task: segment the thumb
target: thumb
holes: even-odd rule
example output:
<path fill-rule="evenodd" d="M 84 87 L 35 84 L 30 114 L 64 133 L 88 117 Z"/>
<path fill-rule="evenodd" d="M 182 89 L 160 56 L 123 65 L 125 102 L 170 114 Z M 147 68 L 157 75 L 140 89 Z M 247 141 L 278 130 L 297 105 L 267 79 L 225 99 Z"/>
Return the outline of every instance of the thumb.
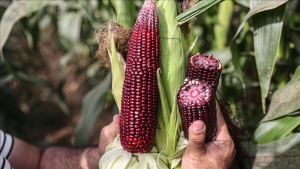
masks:
<path fill-rule="evenodd" d="M 101 157 L 103 153 L 104 154 L 106 146 L 112 142 L 114 141 L 116 135 L 119 134 L 120 126 L 120 115 L 116 115 L 113 117 L 113 121 L 108 125 L 102 128 L 100 135 L 98 148 L 99 148 L 100 155 Z"/>
<path fill-rule="evenodd" d="M 120 115 L 115 115 L 113 118 L 113 120 L 108 126 L 109 129 L 108 129 L 110 136 L 113 136 L 113 139 L 118 133 L 119 135 L 120 129 Z"/>
<path fill-rule="evenodd" d="M 194 121 L 189 128 L 189 142 L 186 150 L 188 154 L 196 157 L 201 156 L 206 154 L 205 136 L 206 134 L 206 126 L 204 122 L 200 120 L 196 120 L 198 121 Z"/>
<path fill-rule="evenodd" d="M 120 126 L 120 116 L 118 115 L 116 115 L 113 117 L 113 121 L 108 125 L 102 128 L 100 135 L 100 139 L 99 140 L 106 143 L 107 142 L 112 142 L 117 134 L 119 134 Z"/>

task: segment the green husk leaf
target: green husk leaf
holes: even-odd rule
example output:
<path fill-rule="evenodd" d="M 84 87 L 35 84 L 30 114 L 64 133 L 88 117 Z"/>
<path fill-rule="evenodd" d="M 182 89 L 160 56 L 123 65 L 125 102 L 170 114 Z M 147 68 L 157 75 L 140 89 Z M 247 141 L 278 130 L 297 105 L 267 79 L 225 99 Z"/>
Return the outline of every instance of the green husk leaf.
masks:
<path fill-rule="evenodd" d="M 175 153 L 173 155 L 169 156 L 169 159 L 173 160 L 174 159 L 180 158 L 180 160 L 184 152 L 185 151 L 188 144 L 188 140 L 184 137 L 184 133 L 182 132 L 180 135 L 180 136 L 179 140 L 177 144 Z"/>
<path fill-rule="evenodd" d="M 100 169 L 111 168 L 125 168 L 131 161 L 132 154 L 125 151 L 124 151 L 122 147 L 118 147 L 120 148 L 116 148 L 109 151 L 104 154 L 100 161 L 99 167 Z M 111 160 L 112 159 L 114 160 Z"/>
<path fill-rule="evenodd" d="M 196 44 L 199 37 L 198 36 L 194 38 L 196 39 L 189 45 L 189 49 L 187 51 L 185 55 L 187 55 L 188 56 L 192 51 Z"/>
<path fill-rule="evenodd" d="M 109 50 L 108 51 L 110 59 L 111 64 L 112 76 L 112 93 L 119 109 L 120 111 L 121 106 L 122 90 L 125 77 L 125 71 L 124 73 L 125 67 L 125 62 L 122 56 L 118 53 L 117 52 L 114 41 L 114 39 L 112 36 L 111 45 L 111 49 Z"/>
<path fill-rule="evenodd" d="M 170 109 L 168 105 L 168 102 L 162 82 L 160 74 L 160 69 L 158 69 L 157 72 L 157 78 L 159 91 L 160 99 L 159 106 L 158 121 L 158 125 L 156 131 L 156 135 L 155 142 L 159 151 L 163 151 L 168 145 L 168 141 L 167 143 L 168 138 L 166 138 L 166 133 L 167 133 L 170 122 L 169 119 L 170 113 Z"/>
<path fill-rule="evenodd" d="M 184 137 L 184 133 L 182 132 L 181 132 L 179 140 L 177 144 L 175 153 L 173 155 L 169 156 L 169 158 L 171 162 L 172 166 L 171 164 L 171 169 L 181 168 L 181 165 L 182 157 L 186 149 L 188 144 L 188 140 Z"/>
<path fill-rule="evenodd" d="M 130 153 L 124 150 L 121 145 L 119 135 L 118 135 L 112 143 L 107 146 L 105 154 L 101 157 L 99 164 L 99 168 L 102 169 L 109 168 L 132 169 L 138 168 L 138 169 L 142 168 L 153 169 L 168 169 L 168 163 L 167 158 L 163 152 L 159 153 L 156 147 L 155 146 L 153 147 L 151 152 L 149 153 Z"/>
<path fill-rule="evenodd" d="M 171 138 L 168 141 L 170 146 L 166 151 L 168 155 L 174 153 L 176 150 L 176 148 L 180 134 L 178 133 L 180 133 L 182 129 L 181 128 L 182 124 L 181 123 L 181 118 L 179 113 L 179 109 L 176 102 L 175 104 L 174 102 L 173 106 L 172 111 L 170 118 L 170 129 L 168 133 L 167 131 L 168 138 Z"/>
<path fill-rule="evenodd" d="M 175 0 L 170 1 L 161 0 L 157 2 L 157 11 L 159 19 L 160 49 L 160 55 L 161 79 L 167 100 L 167 104 L 171 111 L 167 113 L 171 115 L 167 118 L 170 120 L 167 133 L 164 134 L 169 136 L 167 136 L 167 147 L 164 147 L 165 153 L 169 155 L 173 154 L 176 148 L 176 145 L 178 140 L 181 127 L 180 121 L 180 117 L 179 112 L 177 106 L 177 93 L 180 87 L 183 83 L 186 73 L 186 69 L 188 60 L 188 56 L 184 56 L 184 52 L 183 37 L 181 31 L 176 22 L 175 18 L 177 15 L 177 5 Z"/>

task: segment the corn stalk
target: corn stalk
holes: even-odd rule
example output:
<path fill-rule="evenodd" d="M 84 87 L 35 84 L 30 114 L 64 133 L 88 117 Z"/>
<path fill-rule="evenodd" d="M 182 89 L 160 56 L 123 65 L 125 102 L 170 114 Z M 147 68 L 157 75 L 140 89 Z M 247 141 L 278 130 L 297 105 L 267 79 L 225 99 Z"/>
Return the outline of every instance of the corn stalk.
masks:
<path fill-rule="evenodd" d="M 160 97 L 158 119 L 158 124 L 156 134 L 155 145 L 150 153 L 145 154 L 137 153 L 128 153 L 121 147 L 119 137 L 117 137 L 113 143 L 107 147 L 106 152 L 101 159 L 99 164 L 100 168 L 115 168 L 119 167 L 124 168 L 136 167 L 141 168 L 181 168 L 180 164 L 182 155 L 186 148 L 187 142 L 182 133 L 182 127 L 179 110 L 177 104 L 177 94 L 184 81 L 186 75 L 188 60 L 188 55 L 185 54 L 187 50 L 185 46 L 185 40 L 182 34 L 176 18 L 178 13 L 176 0 L 159 0 L 157 3 L 157 12 L 159 19 L 160 54 L 160 69 L 157 70 L 157 77 Z M 120 108 L 122 83 L 120 83 L 120 75 L 124 75 L 123 69 L 124 67 L 115 49 L 114 43 L 111 44 L 110 55 L 112 66 L 113 86 L 112 91 L 119 108 Z M 156 162 L 152 162 L 154 158 Z"/>

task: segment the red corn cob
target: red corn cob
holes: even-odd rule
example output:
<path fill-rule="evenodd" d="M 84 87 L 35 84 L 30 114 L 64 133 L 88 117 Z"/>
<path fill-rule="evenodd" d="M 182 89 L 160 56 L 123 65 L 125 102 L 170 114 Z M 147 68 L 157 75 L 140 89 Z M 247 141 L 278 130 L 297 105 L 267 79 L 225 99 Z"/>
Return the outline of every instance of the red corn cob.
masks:
<path fill-rule="evenodd" d="M 182 103 L 183 98 L 183 94 L 178 94 L 178 103 L 181 116 L 183 124 L 183 128 L 186 138 L 188 138 L 188 129 L 191 123 L 192 123 L 196 120 L 202 120 L 206 123 L 207 129 L 206 138 L 206 142 L 210 141 L 215 137 L 216 127 L 216 115 L 215 98 L 215 94 L 217 87 L 222 68 L 220 61 L 212 56 L 211 54 L 206 54 L 202 55 L 198 53 L 190 57 L 188 68 L 187 77 L 185 80 L 185 84 L 178 93 L 180 93 L 183 87 L 186 91 L 186 85 L 188 86 L 193 83 L 201 81 L 201 85 L 197 87 L 192 87 L 196 90 L 198 88 L 202 88 L 204 83 L 210 87 L 210 94 L 207 89 L 209 96 L 207 103 L 203 101 L 203 98 L 192 97 L 192 95 L 185 95 L 185 101 L 190 100 L 191 104 L 187 106 Z"/>
<path fill-rule="evenodd" d="M 183 92 L 179 91 L 178 98 L 178 104 L 182 120 L 183 125 L 183 129 L 186 137 L 188 138 L 188 128 L 192 122 L 199 119 L 205 121 L 207 129 L 206 138 L 207 143 L 215 137 L 216 127 L 216 117 L 215 94 L 216 90 L 218 86 L 218 83 L 222 68 L 220 61 L 212 56 L 211 54 L 200 54 L 198 53 L 193 56 L 191 56 L 189 61 L 187 77 L 185 80 L 185 85 L 181 87 L 188 86 L 194 79 L 201 80 L 201 83 L 207 82 L 211 87 L 212 91 L 211 96 L 210 106 L 201 107 L 208 103 L 203 101 L 203 99 L 196 99 L 195 94 L 190 97 L 187 92 Z M 236 155 L 238 163 L 240 168 L 247 168 L 243 160 L 248 156 L 241 143 L 239 139 L 240 131 L 236 124 L 231 120 L 230 116 L 231 110 L 229 105 L 225 102 L 218 100 L 221 110 L 221 112 L 227 125 L 230 134 L 233 140 L 236 151 Z M 185 100 L 193 100 L 189 102 L 189 106 L 184 105 Z M 198 92 L 193 92 L 189 89 L 192 94 Z M 197 87 L 201 89 L 201 85 Z M 199 103 L 202 103 L 199 107 Z M 184 93 L 186 94 L 179 94 Z"/>
<path fill-rule="evenodd" d="M 220 59 L 215 58 L 214 59 L 212 54 L 204 54 L 196 53 L 196 54 L 190 57 L 188 68 L 187 77 L 189 79 L 198 79 L 201 81 L 203 80 L 207 82 L 213 89 L 213 96 L 217 88 L 220 75 L 222 70 L 222 66 L 219 60 Z"/>
<path fill-rule="evenodd" d="M 158 20 L 156 9 L 156 5 L 154 0 L 146 0 L 138 16 L 129 42 L 128 51 L 125 74 L 125 79 L 122 92 L 121 111 L 121 122 L 120 135 L 121 143 L 124 149 L 125 150 L 132 153 L 146 153 L 150 152 L 154 144 L 157 121 L 158 105 L 158 89 L 156 72 L 159 67 L 159 43 Z"/>
<path fill-rule="evenodd" d="M 215 115 L 216 117 L 214 106 L 214 101 L 212 95 L 212 89 L 209 84 L 203 81 L 195 80 L 189 80 L 181 87 L 178 93 L 178 104 L 183 126 L 184 133 L 186 138 L 188 138 L 188 129 L 191 124 L 196 120 L 202 120 L 205 122 L 207 130 L 206 131 L 206 142 L 211 141 L 215 137 L 216 129 L 216 122 Z"/>

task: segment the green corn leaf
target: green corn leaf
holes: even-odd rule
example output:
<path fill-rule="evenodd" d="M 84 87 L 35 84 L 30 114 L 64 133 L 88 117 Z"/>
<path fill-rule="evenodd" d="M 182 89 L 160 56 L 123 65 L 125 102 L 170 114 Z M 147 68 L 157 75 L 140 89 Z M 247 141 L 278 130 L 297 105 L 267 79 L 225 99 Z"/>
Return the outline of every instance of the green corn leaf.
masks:
<path fill-rule="evenodd" d="M 295 72 L 293 78 L 284 87 L 275 92 L 272 98 L 270 106 L 267 114 L 261 122 L 264 122 L 272 120 L 283 116 L 288 115 L 293 112 L 300 109 L 300 67 L 299 65 Z"/>
<path fill-rule="evenodd" d="M 41 84 L 46 86 L 51 87 L 51 86 L 50 82 L 44 79 L 34 76 L 23 73 L 25 72 L 20 71 L 16 71 L 10 63 L 11 62 L 7 62 L 5 61 L 3 62 L 6 68 L 14 77 L 22 82 L 32 84 Z M 6 57 L 2 55 L 4 59 Z"/>
<path fill-rule="evenodd" d="M 285 138 L 263 144 L 252 144 L 248 145 L 250 151 L 249 152 L 249 156 L 251 160 L 254 159 L 254 165 L 253 163 L 254 168 L 259 168 L 280 169 L 286 169 L 284 168 L 294 169 L 299 168 L 300 164 L 299 158 L 300 150 L 300 133 L 296 133 L 290 135 Z"/>
<path fill-rule="evenodd" d="M 75 47 L 71 48 L 73 49 L 69 49 L 71 50 L 62 56 L 61 57 L 59 60 L 59 64 L 60 74 L 61 81 L 64 81 L 65 79 L 65 73 L 64 71 L 68 63 L 72 60 L 76 53 L 75 51 Z"/>
<path fill-rule="evenodd" d="M 82 11 L 80 10 L 78 11 L 65 13 L 58 18 L 58 33 L 60 37 L 60 41 L 64 46 L 66 49 L 70 49 L 73 46 L 80 41 L 80 36 L 82 17 Z"/>
<path fill-rule="evenodd" d="M 234 0 L 235 2 L 243 6 L 250 8 L 250 0 Z"/>
<path fill-rule="evenodd" d="M 288 151 L 290 151 L 289 154 L 292 155 L 299 155 L 300 145 L 300 133 L 294 133 L 296 134 L 292 134 L 284 138 L 271 142 L 263 144 L 258 144 L 250 145 L 250 149 L 249 154 L 251 156 L 261 156 L 265 155 L 274 156 L 285 154 L 287 154 Z M 291 150 L 295 150 L 296 151 L 291 151 Z"/>
<path fill-rule="evenodd" d="M 82 16 L 88 19 L 95 29 L 101 22 L 102 24 L 101 20 L 103 18 L 105 20 L 109 19 L 106 16 L 110 14 L 107 14 L 111 8 L 103 5 L 102 6 L 101 1 L 88 1 L 76 0 L 74 1 L 69 1 L 68 3 L 72 2 L 75 4 L 77 8 L 80 7 L 79 9 L 81 10 L 82 14 Z M 100 12 L 101 10 L 101 19 L 99 18 L 96 15 L 97 12 Z M 99 8 L 100 5 L 100 10 Z M 104 18 L 105 16 L 105 19 Z"/>
<path fill-rule="evenodd" d="M 15 77 L 11 74 L 7 74 L 9 75 L 2 76 L 0 79 L 0 88 L 6 85 L 11 82 L 14 78 Z"/>
<path fill-rule="evenodd" d="M 31 14 L 43 8 L 48 5 L 56 5 L 60 3 L 62 1 L 53 1 L 55 2 L 48 0 L 43 0 L 41 1 L 13 1 L 9 7 L 6 10 L 3 15 L 1 19 L 0 26 L 0 53 L 2 53 L 2 49 L 15 23 L 22 18 Z"/>
<path fill-rule="evenodd" d="M 215 57 L 219 59 L 222 64 L 222 67 L 225 67 L 232 59 L 232 55 L 230 50 L 229 47 L 226 47 L 226 48 L 218 50 L 217 49 L 206 52 L 206 53 L 211 54 Z"/>
<path fill-rule="evenodd" d="M 218 4 L 224 0 L 202 0 L 189 9 L 182 13 L 176 17 L 176 21 L 177 21 L 179 25 L 181 25 L 193 18 L 210 8 L 215 5 Z"/>
<path fill-rule="evenodd" d="M 291 115 L 296 115 L 300 114 L 300 111 L 298 110 L 289 114 L 289 115 L 293 116 Z M 300 127 L 300 126 L 299 125 L 299 127 Z"/>
<path fill-rule="evenodd" d="M 18 79 L 26 83 L 37 84 L 42 84 L 46 86 L 51 86 L 49 81 L 42 79 L 38 77 L 29 75 L 24 73 L 24 72 L 17 71 L 16 74 L 17 79 Z"/>
<path fill-rule="evenodd" d="M 242 83 L 243 89 L 245 89 L 245 84 L 244 80 L 241 66 L 240 61 L 239 55 L 240 51 L 239 52 L 238 47 L 236 41 L 234 41 L 236 40 L 232 41 L 230 48 L 231 49 L 232 57 L 232 62 L 235 68 L 235 70 L 239 79 L 240 79 Z"/>
<path fill-rule="evenodd" d="M 255 58 L 259 79 L 261 90 L 261 98 L 263 110 L 264 113 L 266 111 L 266 107 L 265 99 L 268 95 L 269 87 L 271 79 L 275 64 L 276 54 L 279 44 L 282 30 L 284 14 L 285 10 L 285 5 L 269 11 L 265 11 L 256 15 L 253 17 L 254 31 L 254 42 Z M 256 1 L 252 1 L 253 6 L 261 4 L 255 4 Z M 262 2 L 264 1 L 259 1 Z"/>
<path fill-rule="evenodd" d="M 282 5 L 288 1 L 289 0 L 278 0 L 274 1 L 262 1 L 260 4 L 253 7 L 251 9 L 243 19 L 242 23 L 240 24 L 238 29 L 233 39 L 236 39 L 238 35 L 243 28 L 245 24 L 248 20 L 250 18 L 256 14 L 257 14 L 261 12 L 269 10 L 274 9 Z M 256 1 L 258 0 L 253 0 Z"/>
<path fill-rule="evenodd" d="M 225 48 L 227 40 L 227 34 L 230 25 L 230 21 L 232 16 L 234 4 L 233 5 L 233 1 L 229 0 L 231 1 L 225 1 L 221 3 L 220 4 L 218 8 L 218 23 L 214 25 L 214 31 L 216 48 L 218 49 L 222 49 Z"/>
<path fill-rule="evenodd" d="M 88 92 L 86 96 L 83 99 L 83 103 L 81 113 L 81 117 L 75 131 L 75 144 L 78 145 L 84 145 L 88 144 L 90 131 L 94 125 L 98 117 L 102 111 L 106 102 L 106 100 L 107 92 L 110 87 L 111 83 L 111 73 L 107 74 L 105 79 L 98 84 L 98 85 Z"/>
<path fill-rule="evenodd" d="M 254 133 L 252 140 L 253 141 L 259 144 L 261 144 L 273 141 L 279 139 L 283 138 L 290 134 L 292 130 L 293 130 L 299 126 L 300 124 L 300 117 L 299 112 L 297 115 L 291 116 L 286 116 L 279 118 L 275 120 L 270 121 L 261 123 L 257 128 Z"/>
<path fill-rule="evenodd" d="M 245 87 L 245 83 L 243 77 L 242 69 L 241 68 L 239 56 L 240 56 L 237 44 L 237 39 L 239 34 L 242 30 L 245 24 L 248 20 L 250 18 L 255 15 L 260 13 L 264 11 L 268 11 L 269 10 L 274 9 L 287 2 L 289 0 L 279 0 L 277 1 L 263 1 L 257 5 L 251 5 L 253 6 L 251 9 L 244 18 L 237 31 L 233 38 L 231 43 L 232 61 L 238 75 L 242 83 L 244 89 Z M 262 16 L 259 18 L 258 19 L 262 20 L 266 20 L 263 22 L 268 22 L 266 21 L 269 17 L 269 26 L 271 26 L 274 24 L 270 24 L 271 18 L 274 19 L 275 19 L 275 23 L 277 22 L 276 19 L 279 19 L 274 17 L 273 16 L 273 15 L 268 16 L 270 15 L 263 14 L 266 16 Z M 275 43 L 276 45 L 276 42 L 268 41 L 269 42 L 264 42 L 264 44 L 263 45 L 271 43 Z M 269 32 L 266 34 L 272 35 L 276 32 L 271 33 Z M 283 18 L 281 16 L 280 18 L 281 22 Z M 270 67 L 270 71 L 274 69 Z M 265 66 L 266 69 L 269 69 L 267 68 L 269 67 Z M 258 2 L 256 1 L 250 1 L 253 2 Z M 275 49 L 271 49 L 269 50 L 273 50 Z M 270 55 L 265 55 L 268 56 Z"/>

